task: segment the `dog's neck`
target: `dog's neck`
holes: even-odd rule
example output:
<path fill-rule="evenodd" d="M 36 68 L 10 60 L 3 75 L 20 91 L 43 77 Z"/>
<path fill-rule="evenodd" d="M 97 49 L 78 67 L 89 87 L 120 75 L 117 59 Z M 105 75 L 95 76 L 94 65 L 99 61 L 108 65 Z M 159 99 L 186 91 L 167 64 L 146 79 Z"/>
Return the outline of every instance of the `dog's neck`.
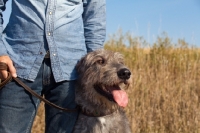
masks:
<path fill-rule="evenodd" d="M 76 101 L 79 106 L 80 106 L 81 110 L 82 113 L 86 115 L 96 117 L 101 116 L 105 116 L 111 114 L 116 111 L 120 109 L 121 108 L 115 101 L 111 101 L 103 96 L 97 95 L 97 96 L 89 94 L 84 91 L 86 89 L 78 89 L 78 91 L 76 93 Z"/>
<path fill-rule="evenodd" d="M 107 109 L 109 108 L 104 107 L 100 107 L 96 106 L 93 105 L 93 107 L 89 106 L 91 107 L 85 107 L 85 108 L 80 106 L 81 112 L 82 114 L 87 116 L 94 117 L 98 117 L 107 116 L 119 111 L 119 110 L 123 110 L 121 107 L 117 106 L 112 106 L 114 107 Z"/>
<path fill-rule="evenodd" d="M 80 102 L 79 102 L 80 104 L 79 105 L 81 110 L 81 113 L 85 115 L 93 117 L 97 117 L 109 115 L 119 110 L 121 108 L 117 105 L 116 104 L 116 103 L 111 104 L 106 106 L 107 105 L 102 106 L 104 105 L 100 106 L 96 105 L 93 103 L 89 101 L 86 102 L 88 103 L 86 107 L 85 104 L 81 104 L 82 103 Z"/>
<path fill-rule="evenodd" d="M 87 111 L 86 109 L 82 109 L 81 107 L 81 113 L 84 115 L 91 117 L 101 117 L 113 114 L 114 113 L 118 111 L 116 110 L 115 110 L 108 112 L 104 112 L 100 110 L 96 110 L 98 109 L 91 111 Z"/>

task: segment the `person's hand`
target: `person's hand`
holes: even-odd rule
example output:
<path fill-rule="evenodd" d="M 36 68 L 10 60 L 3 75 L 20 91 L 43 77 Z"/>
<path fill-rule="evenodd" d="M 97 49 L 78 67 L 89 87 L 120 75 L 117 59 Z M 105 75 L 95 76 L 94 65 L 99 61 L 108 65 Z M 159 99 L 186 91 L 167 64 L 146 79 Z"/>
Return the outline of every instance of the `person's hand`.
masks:
<path fill-rule="evenodd" d="M 0 56 L 0 62 L 7 64 L 8 68 L 8 70 L 7 72 L 7 70 L 0 70 L 0 79 L 5 80 L 8 76 L 8 72 L 9 71 L 11 73 L 12 77 L 17 77 L 16 70 L 14 66 L 13 67 L 13 63 L 9 56 Z"/>

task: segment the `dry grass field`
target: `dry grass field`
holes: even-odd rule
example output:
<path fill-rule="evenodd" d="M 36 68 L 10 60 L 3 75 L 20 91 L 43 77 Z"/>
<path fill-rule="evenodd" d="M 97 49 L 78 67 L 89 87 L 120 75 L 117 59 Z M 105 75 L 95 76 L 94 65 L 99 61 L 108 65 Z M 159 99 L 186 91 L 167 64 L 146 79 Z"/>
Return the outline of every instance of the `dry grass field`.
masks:
<path fill-rule="evenodd" d="M 178 40 L 177 44 L 172 44 L 171 40 L 166 36 L 158 38 L 154 45 L 147 48 L 141 47 L 147 43 L 140 38 L 133 38 L 128 34 L 124 36 L 114 36 L 106 42 L 105 49 L 121 52 L 124 55 L 126 64 L 128 65 L 132 72 L 132 83 L 128 92 L 129 96 L 129 103 L 126 109 L 127 114 L 130 120 L 133 133 L 200 133 L 200 50 L 196 48 L 188 47 L 187 43 L 183 40 Z M 44 121 L 43 106 L 41 106 L 33 126 L 32 133 L 44 133 Z"/>

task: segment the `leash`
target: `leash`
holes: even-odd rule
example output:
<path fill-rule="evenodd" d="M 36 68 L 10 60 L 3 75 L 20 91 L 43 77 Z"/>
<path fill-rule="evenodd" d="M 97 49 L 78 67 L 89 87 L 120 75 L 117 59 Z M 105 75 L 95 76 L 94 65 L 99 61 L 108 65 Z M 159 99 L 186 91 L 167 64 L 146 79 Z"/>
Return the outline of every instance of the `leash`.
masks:
<path fill-rule="evenodd" d="M 8 73 L 8 77 L 4 80 L 2 81 L 0 78 L 0 90 L 8 83 L 13 80 L 21 86 L 27 91 L 32 94 L 32 95 L 36 97 L 42 101 L 46 104 L 47 104 L 57 109 L 67 112 L 73 112 L 78 111 L 79 107 L 78 109 L 78 105 L 76 108 L 72 109 L 64 108 L 57 105 L 51 102 L 44 98 L 40 95 L 39 95 L 35 92 L 29 87 L 20 80 L 20 79 L 12 77 L 9 71 Z M 8 70 L 8 67 L 6 63 L 0 62 L 0 70 Z"/>

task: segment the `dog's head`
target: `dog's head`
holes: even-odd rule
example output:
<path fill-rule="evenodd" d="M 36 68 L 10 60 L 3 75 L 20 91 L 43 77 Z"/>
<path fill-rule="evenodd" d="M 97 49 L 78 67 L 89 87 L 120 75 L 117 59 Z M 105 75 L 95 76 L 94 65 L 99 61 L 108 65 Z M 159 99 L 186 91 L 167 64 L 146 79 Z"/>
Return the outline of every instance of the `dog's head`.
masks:
<path fill-rule="evenodd" d="M 129 82 L 131 74 L 130 70 L 124 65 L 124 62 L 123 57 L 120 53 L 116 52 L 109 51 L 101 49 L 102 50 L 97 50 L 89 53 L 81 59 L 78 63 L 76 67 L 79 75 L 78 84 L 79 91 L 81 89 L 82 96 L 92 103 L 97 104 L 106 105 L 110 106 L 110 104 L 124 107 L 126 106 L 128 102 L 128 98 L 126 93 L 124 90 L 128 87 L 130 82 Z"/>

